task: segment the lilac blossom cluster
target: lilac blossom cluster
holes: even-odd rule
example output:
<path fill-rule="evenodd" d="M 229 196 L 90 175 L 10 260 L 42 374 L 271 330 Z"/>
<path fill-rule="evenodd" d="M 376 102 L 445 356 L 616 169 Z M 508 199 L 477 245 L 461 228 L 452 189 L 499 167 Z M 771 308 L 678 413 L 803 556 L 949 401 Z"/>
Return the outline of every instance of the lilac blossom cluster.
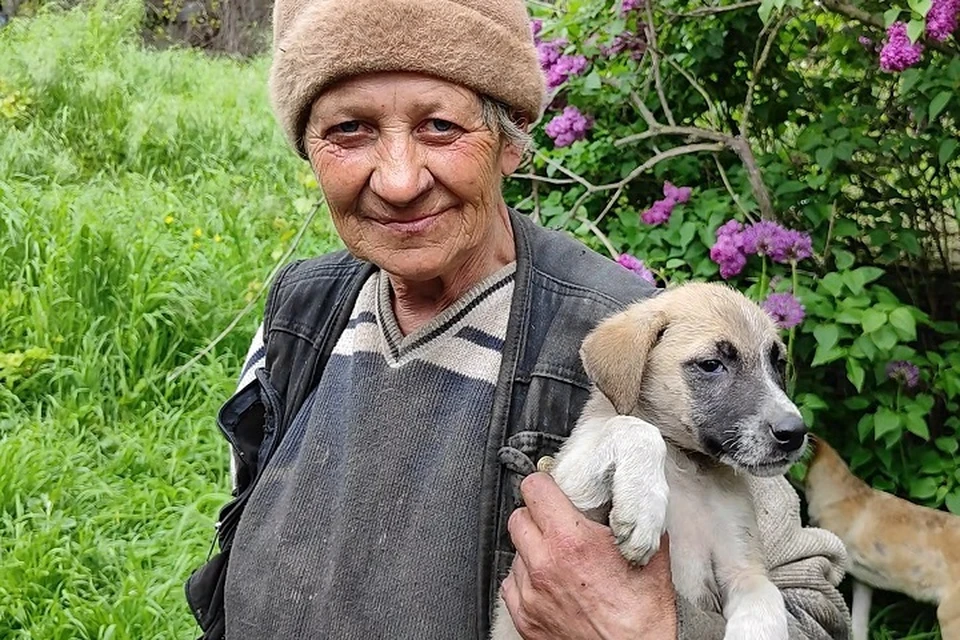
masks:
<path fill-rule="evenodd" d="M 641 214 L 641 218 L 644 223 L 652 225 L 659 225 L 669 220 L 676 205 L 685 203 L 689 201 L 692 191 L 691 187 L 677 187 L 668 181 L 663 184 L 663 190 L 664 198 L 655 202 L 648 210 Z"/>
<path fill-rule="evenodd" d="M 611 57 L 615 56 L 625 51 L 629 51 L 631 58 L 638 61 L 642 59 L 647 47 L 647 42 L 645 36 L 626 30 L 616 36 L 610 45 L 602 45 L 600 48 L 604 56 Z"/>
<path fill-rule="evenodd" d="M 632 11 L 642 8 L 644 5 L 644 0 L 622 0 L 621 9 L 621 14 L 627 14 Z"/>
<path fill-rule="evenodd" d="M 919 368 L 914 364 L 907 361 L 892 361 L 886 365 L 886 374 L 889 379 L 896 381 L 907 389 L 912 389 L 918 386 L 919 382 L 920 374 Z"/>
<path fill-rule="evenodd" d="M 792 294 L 786 293 L 773 293 L 769 295 L 762 305 L 763 309 L 770 315 L 781 329 L 790 329 L 800 324 L 803 320 L 805 316 L 805 309 L 801 302 Z"/>
<path fill-rule="evenodd" d="M 745 227 L 735 220 L 730 220 L 719 228 L 716 233 L 717 241 L 711 249 L 710 258 L 719 265 L 721 277 L 727 279 L 740 273 L 746 265 L 748 256 L 755 255 L 770 257 L 773 261 L 784 264 L 795 263 L 812 256 L 812 241 L 808 234 L 785 228 L 774 222 L 763 220 Z"/>
<path fill-rule="evenodd" d="M 926 16 L 926 35 L 931 38 L 941 42 L 947 39 L 958 28 L 958 15 L 960 15 L 960 0 L 933 0 L 932 5 Z"/>
<path fill-rule="evenodd" d="M 621 254 L 617 260 L 617 263 L 629 270 L 650 283 L 655 285 L 656 283 L 654 275 L 650 269 L 646 267 L 643 261 L 630 254 Z"/>
<path fill-rule="evenodd" d="M 912 43 L 907 33 L 907 24 L 898 21 L 891 24 L 887 30 L 887 40 L 880 51 L 880 69 L 889 72 L 900 72 L 920 61 L 924 48 L 921 42 Z"/>
<path fill-rule="evenodd" d="M 564 108 L 563 112 L 553 118 L 545 127 L 546 134 L 552 139 L 556 147 L 566 147 L 574 142 L 585 138 L 587 132 L 593 125 L 592 119 L 584 115 L 574 106 L 570 105 Z"/>
<path fill-rule="evenodd" d="M 541 68 L 545 74 L 548 88 L 553 89 L 563 84 L 571 77 L 582 74 L 587 67 L 588 61 L 584 55 L 570 55 L 563 53 L 568 44 L 566 39 L 560 38 L 553 40 L 544 40 L 539 37 L 543 24 L 541 20 L 532 20 L 531 25 L 534 40 L 538 53 Z"/>

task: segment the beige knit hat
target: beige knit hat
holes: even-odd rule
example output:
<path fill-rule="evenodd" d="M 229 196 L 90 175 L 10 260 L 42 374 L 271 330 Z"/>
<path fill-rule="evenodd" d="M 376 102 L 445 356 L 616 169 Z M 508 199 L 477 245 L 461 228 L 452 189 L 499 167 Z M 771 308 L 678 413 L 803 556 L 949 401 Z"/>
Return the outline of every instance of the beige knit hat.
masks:
<path fill-rule="evenodd" d="M 499 100 L 523 113 L 532 122 L 540 116 L 545 93 L 545 85 L 523 0 L 276 0 L 274 8 L 274 57 L 270 75 L 271 103 L 288 139 L 301 156 L 306 157 L 302 138 L 312 103 L 324 88 L 346 77 L 368 72 L 407 71 L 424 73 L 454 82 Z"/>

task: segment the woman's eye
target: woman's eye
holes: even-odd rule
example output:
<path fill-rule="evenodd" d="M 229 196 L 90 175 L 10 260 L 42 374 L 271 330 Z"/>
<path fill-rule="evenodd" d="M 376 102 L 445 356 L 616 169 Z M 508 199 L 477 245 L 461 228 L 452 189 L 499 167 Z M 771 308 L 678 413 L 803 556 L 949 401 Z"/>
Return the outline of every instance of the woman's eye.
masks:
<path fill-rule="evenodd" d="M 714 373 L 724 368 L 724 366 L 720 360 L 714 359 L 707 359 L 709 360 L 698 361 L 697 366 L 703 371 L 709 373 Z"/>
<path fill-rule="evenodd" d="M 334 127 L 334 131 L 338 133 L 355 133 L 359 131 L 361 126 L 359 121 L 347 121 L 349 122 L 340 123 Z"/>
<path fill-rule="evenodd" d="M 455 126 L 452 122 L 440 119 L 430 119 L 430 124 L 436 132 L 444 133 L 449 132 L 453 130 Z"/>

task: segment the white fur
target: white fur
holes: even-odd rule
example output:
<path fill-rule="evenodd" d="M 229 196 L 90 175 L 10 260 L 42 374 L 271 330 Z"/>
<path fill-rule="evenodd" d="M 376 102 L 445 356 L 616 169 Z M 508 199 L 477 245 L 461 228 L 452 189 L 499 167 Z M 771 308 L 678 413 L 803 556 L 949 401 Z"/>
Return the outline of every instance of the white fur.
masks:
<path fill-rule="evenodd" d="M 642 565 L 656 552 L 664 529 L 670 535 L 672 578 L 678 594 L 703 608 L 722 612 L 727 620 L 725 640 L 787 640 L 788 632 L 787 614 L 780 592 L 766 576 L 755 513 L 744 476 L 725 466 L 701 470 L 681 451 L 665 442 L 658 428 L 638 418 L 619 415 L 607 399 L 595 391 L 574 430 L 558 455 L 552 476 L 578 509 L 585 511 L 611 503 L 610 523 L 624 557 Z M 491 635 L 492 640 L 520 639 L 502 599 L 498 599 Z"/>

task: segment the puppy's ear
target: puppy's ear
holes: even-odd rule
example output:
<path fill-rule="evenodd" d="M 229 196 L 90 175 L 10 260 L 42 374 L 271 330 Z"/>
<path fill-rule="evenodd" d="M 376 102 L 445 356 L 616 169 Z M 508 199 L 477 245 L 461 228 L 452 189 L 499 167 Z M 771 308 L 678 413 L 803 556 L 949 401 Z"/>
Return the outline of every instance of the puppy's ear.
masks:
<path fill-rule="evenodd" d="M 586 374 L 602 393 L 612 402 L 618 413 L 625 415 L 632 413 L 638 403 L 642 377 L 649 353 L 667 326 L 667 317 L 663 311 L 644 309 L 644 303 L 640 303 L 600 323 L 585 339 L 579 350 Z"/>

